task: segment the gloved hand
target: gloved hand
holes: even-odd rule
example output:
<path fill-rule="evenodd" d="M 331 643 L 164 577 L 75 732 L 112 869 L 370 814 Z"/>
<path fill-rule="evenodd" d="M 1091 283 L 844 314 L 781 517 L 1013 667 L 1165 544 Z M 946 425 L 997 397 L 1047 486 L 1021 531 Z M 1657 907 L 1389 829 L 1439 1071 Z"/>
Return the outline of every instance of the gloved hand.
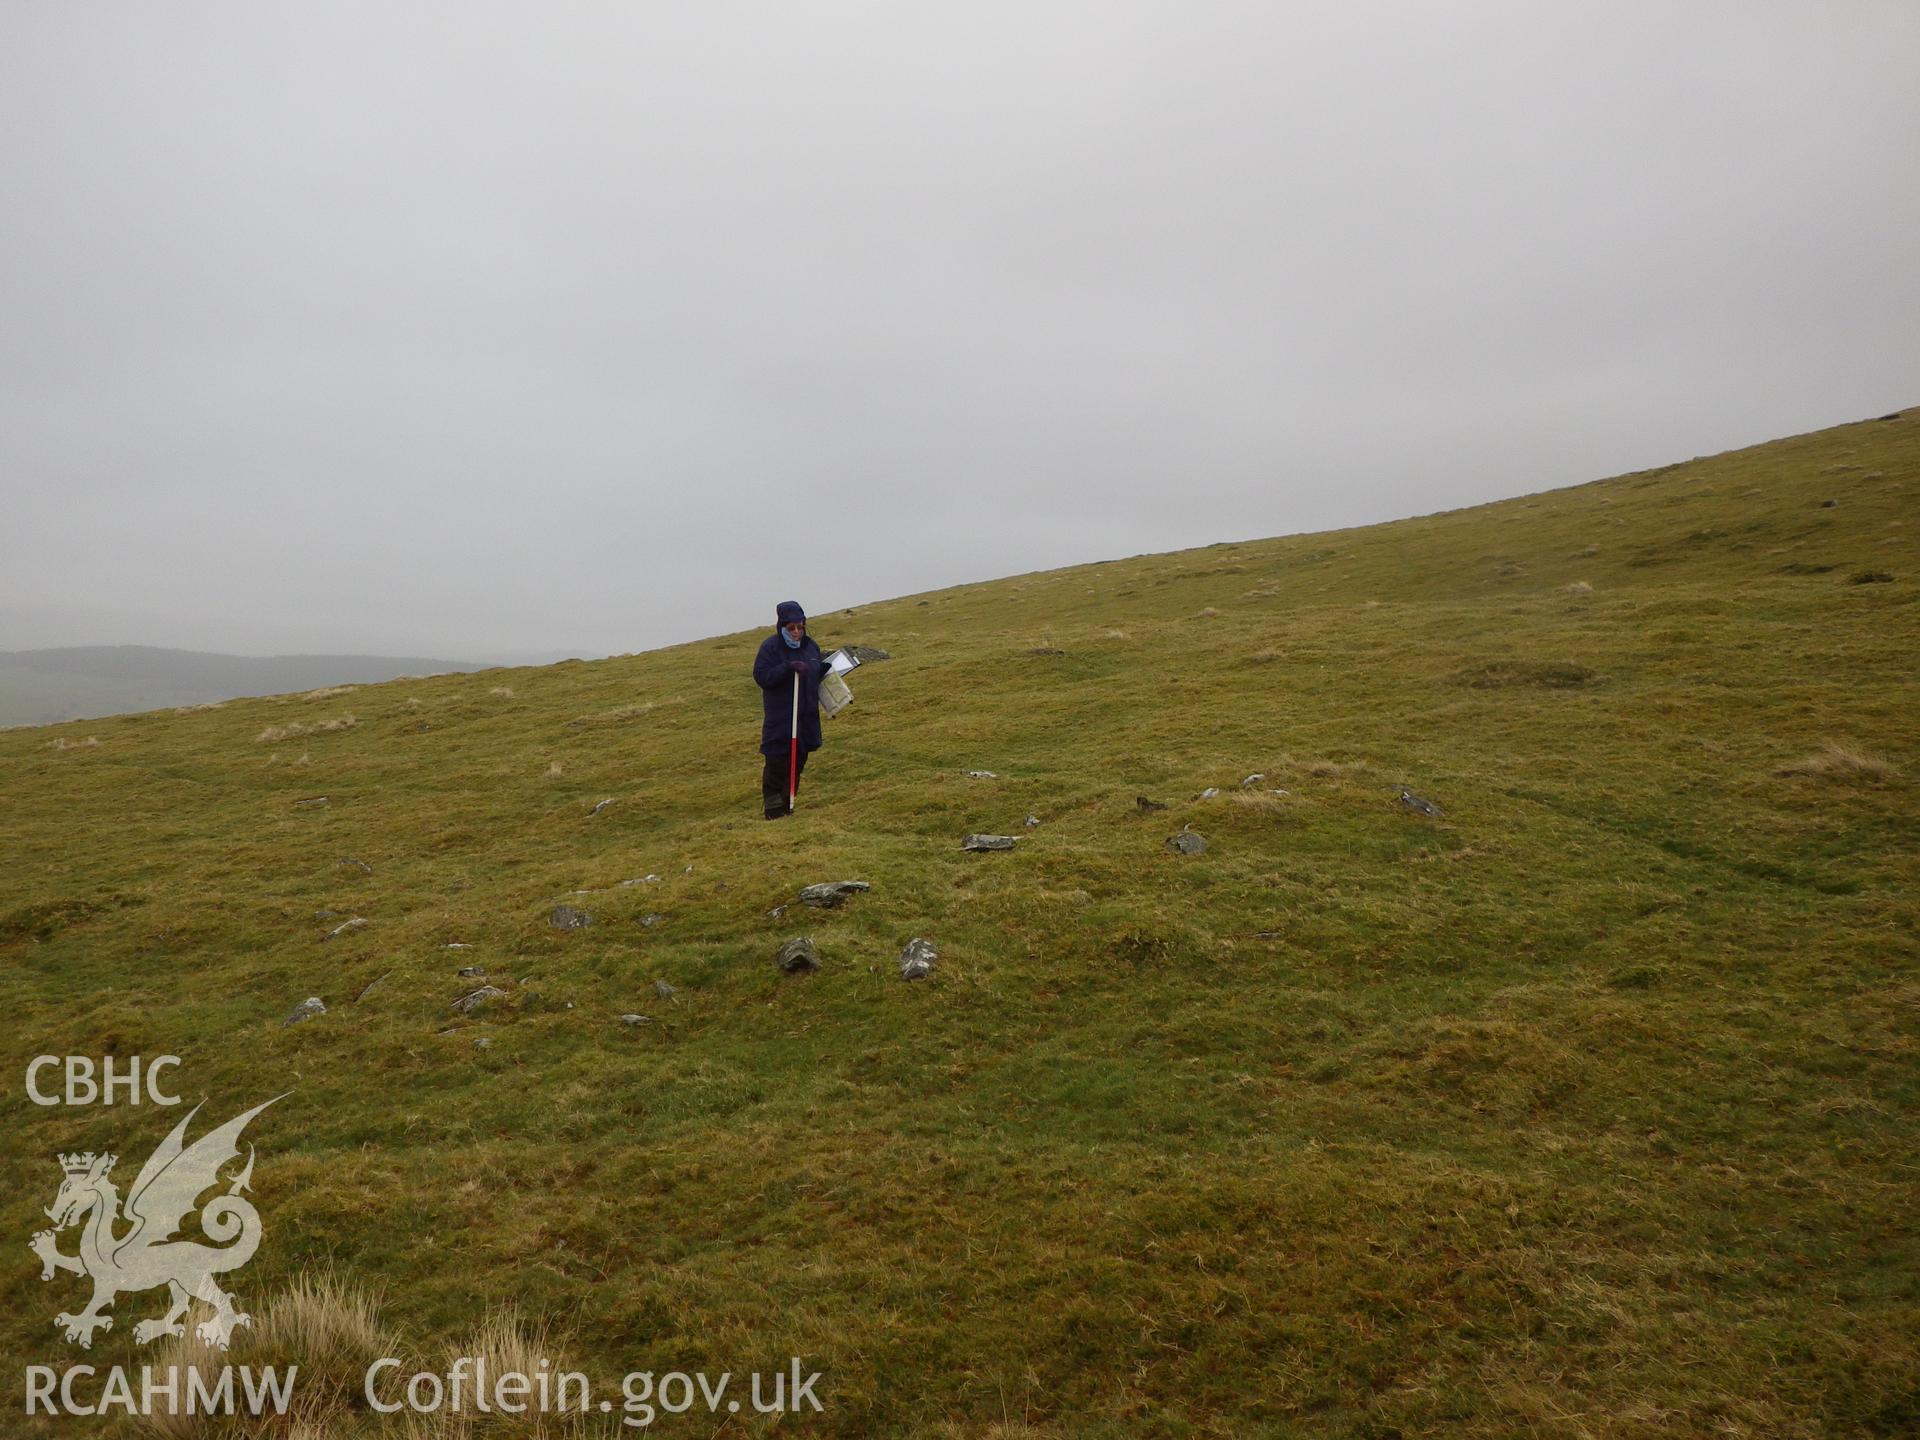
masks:
<path fill-rule="evenodd" d="M 791 660 L 788 668 L 797 675 L 803 675 L 807 673 L 810 667 L 810 662 L 805 660 Z"/>

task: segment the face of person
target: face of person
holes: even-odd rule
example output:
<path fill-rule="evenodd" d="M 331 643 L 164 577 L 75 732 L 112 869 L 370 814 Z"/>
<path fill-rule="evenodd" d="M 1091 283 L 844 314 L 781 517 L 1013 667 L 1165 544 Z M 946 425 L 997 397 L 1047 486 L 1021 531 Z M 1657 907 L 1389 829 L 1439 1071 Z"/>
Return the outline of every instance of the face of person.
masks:
<path fill-rule="evenodd" d="M 805 621 L 794 621 L 782 627 L 790 638 L 797 641 L 803 637 L 805 632 Z"/>

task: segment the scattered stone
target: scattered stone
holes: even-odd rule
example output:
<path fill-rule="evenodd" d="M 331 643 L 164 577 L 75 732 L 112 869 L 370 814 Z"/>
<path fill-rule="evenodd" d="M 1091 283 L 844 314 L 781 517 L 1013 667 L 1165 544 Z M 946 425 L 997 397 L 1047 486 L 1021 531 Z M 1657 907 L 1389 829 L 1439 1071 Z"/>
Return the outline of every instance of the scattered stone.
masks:
<path fill-rule="evenodd" d="M 657 997 L 662 1000 L 672 1003 L 677 1003 L 675 987 L 663 979 L 656 979 L 652 984 Z"/>
<path fill-rule="evenodd" d="M 639 922 L 643 928 L 650 928 L 663 922 L 668 918 L 664 915 L 655 913 L 644 916 Z"/>
<path fill-rule="evenodd" d="M 1414 813 L 1437 818 L 1443 816 L 1444 812 L 1437 804 L 1422 798 L 1403 788 L 1397 798 L 1400 808 L 1409 813 Z"/>
<path fill-rule="evenodd" d="M 625 888 L 641 884 L 658 883 L 661 877 L 657 874 L 650 874 L 636 879 L 630 879 L 619 882 L 619 888 Z"/>
<path fill-rule="evenodd" d="M 372 867 L 364 861 L 354 857 L 344 857 L 337 861 L 337 867 L 356 867 L 366 874 L 372 874 Z"/>
<path fill-rule="evenodd" d="M 449 942 L 438 947 L 444 950 L 459 951 L 465 951 L 474 948 L 472 944 L 464 942 Z"/>
<path fill-rule="evenodd" d="M 694 871 L 694 865 L 690 863 L 683 868 L 683 874 L 691 875 Z"/>
<path fill-rule="evenodd" d="M 643 1025 L 652 1023 L 650 1017 L 636 1013 L 627 1013 L 619 1016 L 620 1021 L 629 1028 L 636 1028 Z"/>
<path fill-rule="evenodd" d="M 558 905 L 550 913 L 550 923 L 555 929 L 570 930 L 585 928 L 593 924 L 593 919 L 588 912 L 569 905 Z"/>
<path fill-rule="evenodd" d="M 296 807 L 315 807 L 324 806 L 329 803 L 329 796 L 317 796 L 297 799 L 293 802 Z"/>
<path fill-rule="evenodd" d="M 484 967 L 475 965 L 460 968 L 457 972 L 458 978 L 484 978 L 487 972 Z"/>
<path fill-rule="evenodd" d="M 1207 843 L 1203 837 L 1188 830 L 1183 830 L 1170 837 L 1166 842 L 1167 847 L 1182 855 L 1195 856 L 1204 852 Z"/>
<path fill-rule="evenodd" d="M 774 958 L 779 969 L 788 974 L 816 971 L 820 965 L 820 956 L 814 943 L 810 938 L 798 937 L 781 944 Z"/>
<path fill-rule="evenodd" d="M 903 980 L 923 979 L 929 974 L 938 957 L 936 948 L 929 940 L 916 937 L 907 944 L 900 957 L 900 975 Z"/>
<path fill-rule="evenodd" d="M 1241 789 L 1251 789 L 1266 777 L 1263 772 L 1256 772 L 1245 777 L 1241 783 Z"/>
<path fill-rule="evenodd" d="M 767 913 L 768 918 L 778 921 L 784 915 L 787 909 L 787 905 L 783 904 L 771 908 Z"/>
<path fill-rule="evenodd" d="M 998 777 L 995 772 L 984 770 L 970 770 L 965 772 L 968 778 L 983 779 L 997 779 Z"/>
<path fill-rule="evenodd" d="M 488 1002 L 505 997 L 506 992 L 492 985 L 485 985 L 452 1003 L 452 1009 L 463 1014 L 470 1014 Z"/>
<path fill-rule="evenodd" d="M 492 1038 L 487 1036 L 479 1036 L 474 1038 L 473 1043 L 474 1047 L 478 1049 L 487 1049 L 491 1047 L 493 1043 Z"/>
<path fill-rule="evenodd" d="M 320 997 L 308 997 L 295 1007 L 282 1023 L 283 1029 L 312 1019 L 326 1013 L 326 1006 Z"/>
<path fill-rule="evenodd" d="M 837 908 L 851 895 L 871 890 L 868 882 L 853 880 L 826 882 L 808 885 L 799 892 L 801 902 L 813 908 Z"/>
<path fill-rule="evenodd" d="M 1026 817 L 1024 823 L 1026 827 L 1031 828 L 1039 826 L 1042 822 L 1038 816 L 1030 813 Z"/>
<path fill-rule="evenodd" d="M 964 839 L 962 850 L 973 852 L 1010 851 L 1015 847 L 1016 837 L 984 834 L 970 834 Z"/>
<path fill-rule="evenodd" d="M 1154 801 L 1143 795 L 1138 795 L 1135 801 L 1140 812 L 1147 813 L 1167 810 L 1167 806 L 1163 803 Z"/>
<path fill-rule="evenodd" d="M 336 927 L 326 935 L 322 937 L 323 943 L 365 926 L 369 923 L 364 917 L 353 917 Z"/>
<path fill-rule="evenodd" d="M 601 800 L 590 809 L 589 817 L 597 816 L 616 801 L 612 796 Z"/>
<path fill-rule="evenodd" d="M 1207 800 L 1217 797 L 1220 793 L 1217 787 L 1208 787 L 1201 792 L 1198 798 L 1202 800 Z"/>

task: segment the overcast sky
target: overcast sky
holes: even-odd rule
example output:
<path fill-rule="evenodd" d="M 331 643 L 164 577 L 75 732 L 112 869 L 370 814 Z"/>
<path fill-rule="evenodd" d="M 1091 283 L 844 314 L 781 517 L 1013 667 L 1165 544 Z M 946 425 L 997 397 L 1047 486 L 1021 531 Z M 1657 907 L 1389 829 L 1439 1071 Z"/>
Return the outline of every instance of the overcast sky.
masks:
<path fill-rule="evenodd" d="M 788 596 L 814 610 L 1094 559 L 1394 518 L 1650 466 L 1920 403 L 1920 16 L 1914 0 L 1738 3 L 993 3 L 723 3 L 68 3 L 10 0 L 0 24 L 0 647 L 129 642 L 258 653 L 327 649 L 480 660 L 629 651 L 759 624 Z"/>

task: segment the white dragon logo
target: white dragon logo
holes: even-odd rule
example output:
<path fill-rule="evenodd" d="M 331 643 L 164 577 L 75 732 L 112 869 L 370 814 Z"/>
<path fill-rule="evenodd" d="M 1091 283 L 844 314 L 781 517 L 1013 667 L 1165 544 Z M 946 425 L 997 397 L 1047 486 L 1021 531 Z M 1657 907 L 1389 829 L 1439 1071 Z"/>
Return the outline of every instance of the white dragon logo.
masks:
<path fill-rule="evenodd" d="M 239 1156 L 238 1139 L 245 1125 L 283 1095 L 245 1112 L 187 1146 L 182 1139 L 199 1106 L 182 1119 L 143 1166 L 130 1191 L 122 1217 L 118 1188 L 107 1178 L 118 1156 L 91 1152 L 58 1156 L 64 1178 L 53 1205 L 44 1211 L 54 1228 L 36 1233 L 29 1246 L 41 1260 L 43 1282 L 60 1270 L 88 1276 L 95 1286 L 90 1302 L 80 1314 L 62 1313 L 54 1320 L 68 1341 L 90 1349 L 95 1330 L 110 1330 L 114 1320 L 102 1311 L 120 1294 L 168 1286 L 173 1304 L 164 1316 L 137 1323 L 133 1336 L 143 1345 L 162 1336 L 184 1336 L 182 1317 L 196 1298 L 213 1307 L 214 1315 L 195 1329 L 201 1340 L 225 1350 L 235 1327 L 251 1324 L 251 1317 L 233 1309 L 234 1296 L 221 1290 L 214 1277 L 243 1267 L 256 1252 L 262 1228 L 257 1210 L 238 1193 L 249 1188 L 254 1156 L 250 1144 L 246 1166 L 198 1212 L 200 1228 L 215 1245 L 175 1238 L 203 1192 L 220 1181 L 220 1169 Z M 58 1251 L 56 1234 L 86 1219 L 76 1256 Z M 124 1234 L 115 1235 L 121 1219 L 133 1222 Z"/>

